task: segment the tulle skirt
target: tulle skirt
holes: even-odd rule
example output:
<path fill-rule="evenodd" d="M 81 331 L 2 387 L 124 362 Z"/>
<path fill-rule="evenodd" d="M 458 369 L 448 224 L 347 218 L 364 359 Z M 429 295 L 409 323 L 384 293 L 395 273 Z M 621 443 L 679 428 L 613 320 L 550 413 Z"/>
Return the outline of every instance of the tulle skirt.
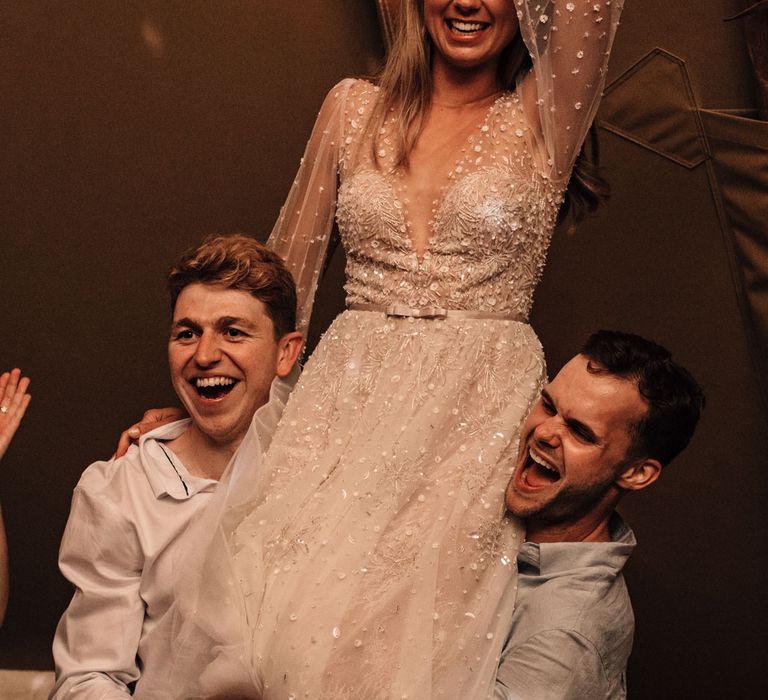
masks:
<path fill-rule="evenodd" d="M 541 345 L 529 325 L 510 320 L 389 318 L 371 311 L 346 311 L 334 320 L 302 374 L 260 468 L 230 482 L 198 531 L 199 548 L 184 564 L 189 572 L 178 580 L 177 601 L 169 622 L 173 659 L 161 670 L 141 680 L 137 694 L 144 697 L 369 699 L 482 698 L 489 695 L 513 609 L 520 524 L 505 514 L 504 494 L 517 454 L 520 426 L 537 395 L 545 374 Z"/>

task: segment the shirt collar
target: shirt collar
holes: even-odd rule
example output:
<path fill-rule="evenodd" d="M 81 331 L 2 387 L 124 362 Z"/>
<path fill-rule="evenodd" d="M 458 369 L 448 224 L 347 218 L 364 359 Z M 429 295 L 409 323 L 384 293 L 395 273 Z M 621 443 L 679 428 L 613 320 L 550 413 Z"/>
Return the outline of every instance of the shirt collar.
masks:
<path fill-rule="evenodd" d="M 177 500 L 185 500 L 203 491 L 211 491 L 217 487 L 218 481 L 190 474 L 179 458 L 161 443 L 178 438 L 189 426 L 191 419 L 184 419 L 157 428 L 143 435 L 139 441 L 139 455 L 145 473 L 156 498 L 168 496 Z M 300 370 L 298 362 L 285 378 L 276 377 L 272 383 L 268 402 L 259 408 L 254 414 L 250 428 L 224 472 L 224 477 L 233 479 L 254 465 L 268 448 L 291 391 L 299 376 Z"/>
<path fill-rule="evenodd" d="M 178 438 L 188 427 L 191 422 L 189 418 L 164 425 L 145 434 L 139 439 L 139 458 L 154 495 L 157 499 L 167 496 L 177 500 L 185 500 L 201 492 L 214 490 L 219 482 L 215 480 L 190 474 L 179 458 L 161 443 Z"/>
<path fill-rule="evenodd" d="M 543 543 L 524 542 L 518 554 L 518 564 L 521 571 L 526 570 L 535 575 L 550 576 L 564 571 L 591 567 L 596 565 L 607 566 L 617 573 L 621 571 L 636 545 L 634 533 L 618 513 L 614 512 L 609 523 L 611 542 L 565 542 Z"/>

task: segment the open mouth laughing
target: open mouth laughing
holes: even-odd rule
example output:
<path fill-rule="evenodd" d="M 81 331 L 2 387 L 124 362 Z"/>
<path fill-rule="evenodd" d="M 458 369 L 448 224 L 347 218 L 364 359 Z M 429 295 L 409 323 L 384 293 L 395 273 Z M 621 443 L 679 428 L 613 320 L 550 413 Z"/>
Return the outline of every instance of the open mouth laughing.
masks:
<path fill-rule="evenodd" d="M 206 400 L 218 400 L 230 393 L 238 381 L 230 377 L 222 376 L 213 376 L 211 377 L 199 377 L 193 378 L 190 382 L 199 396 Z"/>
<path fill-rule="evenodd" d="M 548 460 L 541 456 L 534 453 L 529 449 L 527 452 L 527 457 L 520 470 L 520 481 L 529 488 L 537 489 L 547 487 L 561 479 L 561 475 L 559 469 Z"/>

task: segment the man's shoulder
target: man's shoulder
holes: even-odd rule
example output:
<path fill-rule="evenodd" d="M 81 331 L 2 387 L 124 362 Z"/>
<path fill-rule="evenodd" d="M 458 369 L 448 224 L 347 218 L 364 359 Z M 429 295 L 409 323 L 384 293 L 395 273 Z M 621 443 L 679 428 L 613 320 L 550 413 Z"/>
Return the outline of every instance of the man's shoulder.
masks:
<path fill-rule="evenodd" d="M 512 647 L 533 637 L 555 631 L 578 637 L 593 647 L 607 668 L 623 669 L 631 649 L 634 630 L 634 617 L 628 592 L 622 573 L 623 566 L 634 545 L 634 536 L 627 530 L 627 536 L 621 541 L 610 543 L 561 543 L 532 549 L 528 558 L 525 550 L 521 551 L 518 603 L 508 644 Z"/>
<path fill-rule="evenodd" d="M 124 455 L 118 458 L 97 461 L 89 465 L 82 473 L 75 490 L 88 495 L 137 492 L 153 491 L 150 475 L 161 469 L 157 459 L 152 457 L 152 444 L 177 437 L 190 421 L 186 419 L 171 423 L 154 430 L 142 437 L 140 445 L 132 444 Z"/>
<path fill-rule="evenodd" d="M 92 494 L 102 493 L 124 487 L 126 483 L 138 482 L 140 484 L 147 481 L 137 445 L 132 445 L 123 457 L 93 462 L 83 472 L 76 486 L 76 491 Z"/>
<path fill-rule="evenodd" d="M 128 528 L 145 509 L 141 504 L 149 501 L 152 495 L 152 491 L 138 455 L 138 449 L 133 445 L 123 457 L 94 462 L 85 469 L 74 489 L 68 527 L 74 523 L 85 522 L 99 523 L 99 527 L 106 527 L 109 522 L 113 524 L 109 527 Z"/>
<path fill-rule="evenodd" d="M 634 620 L 628 594 L 620 568 L 611 570 L 588 560 L 581 562 L 582 566 L 566 566 L 542 576 L 534 567 L 521 566 L 518 584 L 518 604 L 514 613 L 510 633 L 503 650 L 499 678 L 501 685 L 506 688 L 538 688 L 542 682 L 541 674 L 545 674 L 552 693 L 546 697 L 565 697 L 554 690 L 561 683 L 569 687 L 589 689 L 588 694 L 570 695 L 566 697 L 622 697 L 624 672 L 632 647 Z M 557 659 L 553 667 L 546 659 Z"/>
<path fill-rule="evenodd" d="M 624 630 L 633 628 L 634 620 L 628 591 L 621 572 L 596 565 L 564 571 L 551 577 L 521 575 L 528 593 L 521 599 L 519 611 L 522 615 L 524 606 L 532 623 L 539 629 L 570 629 L 590 639 L 600 640 L 617 627 Z"/>

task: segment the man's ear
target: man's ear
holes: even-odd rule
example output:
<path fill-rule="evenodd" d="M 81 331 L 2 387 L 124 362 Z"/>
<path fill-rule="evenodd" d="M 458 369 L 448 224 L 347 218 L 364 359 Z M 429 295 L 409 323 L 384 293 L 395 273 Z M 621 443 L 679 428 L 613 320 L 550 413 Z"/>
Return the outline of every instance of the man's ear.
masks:
<path fill-rule="evenodd" d="M 614 483 L 621 489 L 634 491 L 643 489 L 655 482 L 661 474 L 662 466 L 656 459 L 644 458 L 632 462 L 624 468 L 617 478 Z"/>
<path fill-rule="evenodd" d="M 304 345 L 304 337 L 300 332 L 295 331 L 284 334 L 278 341 L 278 352 L 276 370 L 276 375 L 282 378 L 287 376 L 291 371 Z"/>

